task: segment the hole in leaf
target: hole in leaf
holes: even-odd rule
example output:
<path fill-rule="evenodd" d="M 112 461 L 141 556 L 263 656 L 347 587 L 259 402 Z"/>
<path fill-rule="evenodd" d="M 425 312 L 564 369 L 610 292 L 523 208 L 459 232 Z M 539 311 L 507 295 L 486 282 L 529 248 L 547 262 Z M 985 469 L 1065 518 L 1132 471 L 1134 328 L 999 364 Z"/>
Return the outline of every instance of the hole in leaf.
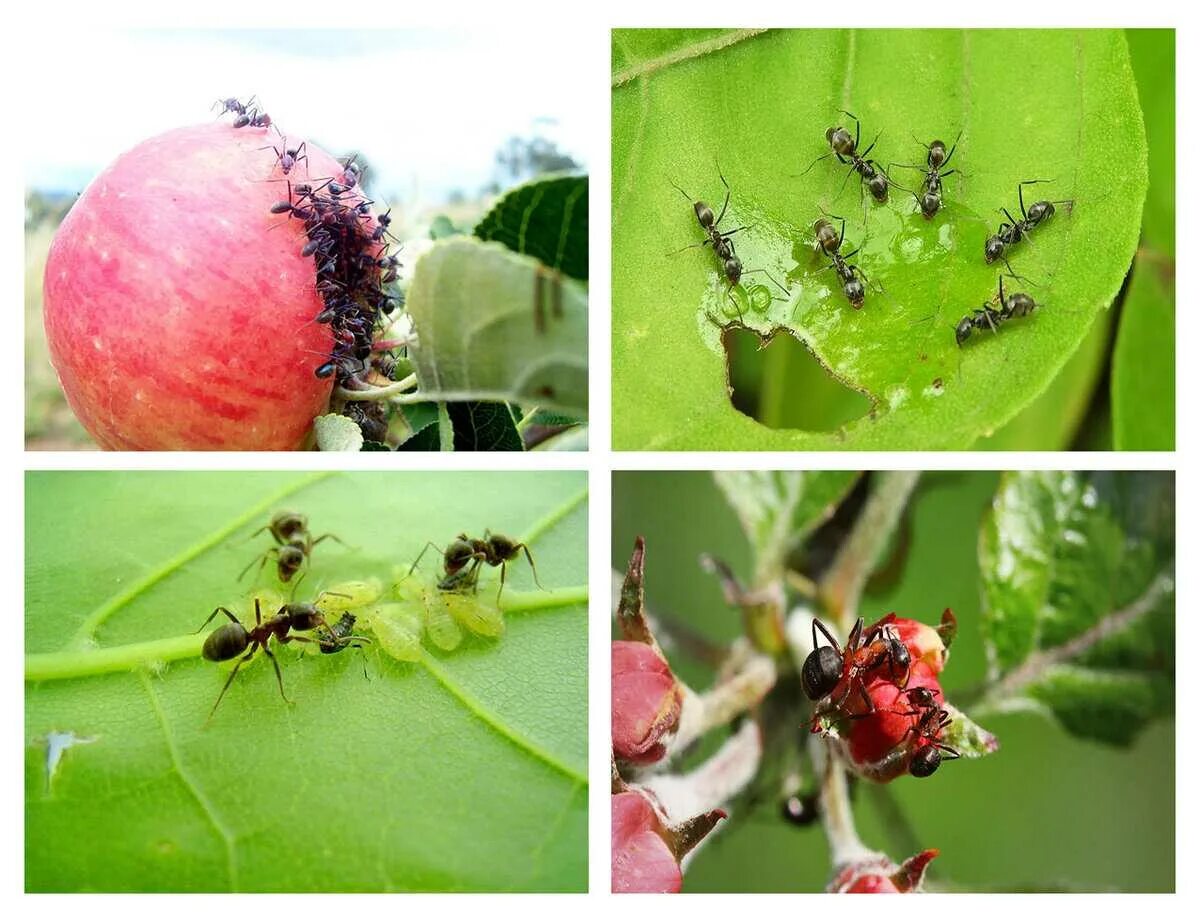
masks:
<path fill-rule="evenodd" d="M 765 338 L 753 331 L 735 325 L 727 328 L 723 334 L 732 404 L 738 411 L 773 429 L 797 429 L 822 432 L 835 430 L 869 413 L 873 407 L 871 401 L 861 393 L 837 381 L 812 354 L 804 343 L 782 329 L 776 329 Z"/>

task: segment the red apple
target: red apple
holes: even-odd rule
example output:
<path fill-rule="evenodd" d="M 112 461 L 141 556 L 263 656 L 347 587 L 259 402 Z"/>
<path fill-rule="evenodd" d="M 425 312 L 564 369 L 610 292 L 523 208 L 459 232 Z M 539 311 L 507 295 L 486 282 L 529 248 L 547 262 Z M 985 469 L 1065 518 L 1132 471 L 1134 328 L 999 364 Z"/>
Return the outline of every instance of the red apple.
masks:
<path fill-rule="evenodd" d="M 234 128 L 227 120 L 171 131 L 140 143 L 99 174 L 67 214 L 50 248 L 44 282 L 44 315 L 50 354 L 68 401 L 84 427 L 104 448 L 134 450 L 214 449 L 279 450 L 302 446 L 314 419 L 326 406 L 334 380 L 313 376 L 333 348 L 330 328 L 312 321 L 324 306 L 315 288 L 315 261 L 300 254 L 306 241 L 302 221 L 270 212 L 271 204 L 288 198 L 287 183 L 343 175 L 342 165 L 310 143 L 306 155 L 285 177 L 272 146 L 283 149 L 283 141 L 273 128 Z M 288 137 L 287 147 L 297 147 L 300 138 Z"/>

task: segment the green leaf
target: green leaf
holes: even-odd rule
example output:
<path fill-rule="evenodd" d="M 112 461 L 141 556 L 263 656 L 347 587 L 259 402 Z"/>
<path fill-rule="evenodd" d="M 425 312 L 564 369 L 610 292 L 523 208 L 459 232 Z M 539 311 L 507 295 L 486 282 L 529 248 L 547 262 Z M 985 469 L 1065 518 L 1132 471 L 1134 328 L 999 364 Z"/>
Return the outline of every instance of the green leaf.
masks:
<path fill-rule="evenodd" d="M 507 401 L 535 404 L 576 418 L 587 414 L 587 304 L 584 286 L 546 271 L 536 259 L 510 252 L 500 245 L 463 237 L 437 242 L 417 263 L 407 301 L 420 341 L 412 350 L 421 394 L 396 400 Z"/>
<path fill-rule="evenodd" d="M 1129 30 L 1127 34 L 1142 107 L 1145 114 L 1150 176 L 1141 243 L 1123 307 L 1114 356 L 1111 382 L 1114 444 L 1118 449 L 1147 450 L 1173 450 L 1175 446 L 1175 243 L 1175 46 L 1173 30 Z"/>
<path fill-rule="evenodd" d="M 510 407 L 503 403 L 471 402 L 458 402 L 447 405 L 454 431 L 454 451 L 521 451 L 524 446 Z"/>
<path fill-rule="evenodd" d="M 781 575 L 788 553 L 810 532 L 832 515 L 841 499 L 849 492 L 858 476 L 857 472 L 753 471 L 717 471 L 712 475 L 738 518 L 755 554 L 757 569 L 762 578 Z"/>
<path fill-rule="evenodd" d="M 515 252 L 531 255 L 550 267 L 578 280 L 588 280 L 588 176 L 559 175 L 537 178 L 506 193 L 480 222 L 473 233 L 481 239 L 500 242 Z"/>
<path fill-rule="evenodd" d="M 1151 718 L 1171 711 L 1174 664 L 1174 481 L 1172 472 L 1031 472 L 1005 474 L 981 529 L 979 551 L 984 597 L 983 620 L 993 683 L 986 702 L 998 707 L 1022 698 L 1054 716 L 1072 733 L 1112 742 L 1128 742 Z"/>
<path fill-rule="evenodd" d="M 31 891 L 222 891 L 585 890 L 587 881 L 586 480 L 583 474 L 544 471 L 534 474 L 458 473 L 320 474 L 260 473 L 32 473 L 27 476 L 25 779 L 26 888 Z M 348 544 L 321 542 L 297 600 L 346 580 L 392 579 L 395 566 L 408 567 L 428 539 L 443 544 L 457 532 L 500 531 L 529 541 L 546 593 L 536 590 L 528 564 L 511 564 L 506 575 L 504 635 L 492 639 L 467 633 L 452 654 L 425 644 L 419 663 L 401 663 L 375 646 L 324 656 L 295 643 L 276 649 L 290 706 L 281 701 L 271 665 L 259 655 L 241 670 L 206 729 L 205 720 L 229 672 L 197 655 L 205 634 L 192 634 L 216 604 L 235 605 L 253 584 L 236 580 L 239 571 L 271 543 L 267 532 L 250 537 L 280 507 L 307 513 L 313 534 L 335 533 Z M 496 591 L 499 573 L 488 568 L 479 593 Z M 422 566 L 434 571 L 440 559 L 429 553 Z M 519 595 L 526 601 L 519 613 L 508 604 Z M 273 583 L 269 565 L 257 583 Z M 65 733 L 80 743 L 63 749 Z"/>
<path fill-rule="evenodd" d="M 362 449 L 364 439 L 360 428 L 352 419 L 339 414 L 328 414 L 317 417 L 314 421 L 314 428 L 318 449 L 322 451 L 358 451 Z"/>
<path fill-rule="evenodd" d="M 440 447 L 439 428 L 439 412 L 436 404 L 428 403 L 418 403 L 402 406 L 405 421 L 412 433 L 397 446 L 398 451 L 438 451 Z"/>
<path fill-rule="evenodd" d="M 951 715 L 951 719 L 941 735 L 941 740 L 967 758 L 978 758 L 992 753 L 998 750 L 1000 745 L 995 736 L 981 727 L 965 714 L 949 703 L 945 703 L 942 708 Z"/>
<path fill-rule="evenodd" d="M 962 449 L 1001 427 L 1046 389 L 1114 298 L 1133 256 L 1146 184 L 1146 145 L 1124 34 L 1111 31 L 797 31 L 670 36 L 614 32 L 613 123 L 613 445 L 619 449 Z M 778 328 L 799 337 L 837 380 L 869 397 L 874 410 L 833 432 L 769 429 L 740 414 L 729 402 L 721 336 L 709 313 L 724 323 L 731 306 L 711 248 L 691 248 L 703 239 L 693 211 L 672 184 L 720 209 L 724 197 L 717 164 L 733 190 L 722 228 L 748 227 L 733 238 L 746 269 L 764 269 L 791 286 L 789 297 L 744 309 L 744 324 L 765 335 Z M 964 130 L 945 183 L 945 207 L 932 222 L 920 217 L 913 198 L 894 188 L 888 205 L 860 204 L 857 175 L 838 193 L 848 169 L 831 156 L 795 178 L 828 149 L 825 129 L 848 120 L 839 110 L 848 109 L 862 118 L 862 149 L 883 132 L 871 156 L 883 164 L 921 162 L 926 152 L 911 136 L 950 143 Z M 1043 306 L 1034 314 L 956 348 L 952 325 L 996 292 L 997 270 L 983 261 L 983 242 L 1003 218 L 996 208 L 1015 208 L 1019 180 L 1054 179 L 1031 189 L 1030 198 L 1075 199 L 1011 252 L 1011 266 L 1037 286 L 1009 280 L 1007 290 L 1026 290 Z M 846 243 L 863 249 L 854 260 L 883 291 L 869 290 L 863 310 L 852 310 L 812 249 L 812 223 L 823 207 L 846 218 Z M 1014 47 L 1023 60 L 1020 87 L 1011 78 Z M 911 185 L 920 174 L 896 167 L 893 179 Z M 760 274 L 746 276 L 752 287 L 771 284 Z"/>

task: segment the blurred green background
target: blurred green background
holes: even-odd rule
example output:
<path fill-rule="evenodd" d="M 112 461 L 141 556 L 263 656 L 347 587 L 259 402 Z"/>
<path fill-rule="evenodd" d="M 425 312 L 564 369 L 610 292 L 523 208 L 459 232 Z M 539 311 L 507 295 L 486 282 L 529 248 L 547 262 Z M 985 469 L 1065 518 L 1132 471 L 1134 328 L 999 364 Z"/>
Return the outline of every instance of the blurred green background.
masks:
<path fill-rule="evenodd" d="M 1093 330 L 1048 389 L 1002 429 L 975 444 L 979 450 L 1049 450 L 1174 449 L 1175 171 L 1175 30 L 1132 29 L 1125 32 L 1144 117 L 1148 145 L 1150 185 L 1143 214 L 1142 239 L 1128 278 L 1111 309 L 1097 320 Z M 776 335 L 765 348 L 751 331 L 729 335 L 730 384 L 735 408 L 771 427 L 829 431 L 862 415 L 868 404 L 861 395 L 833 381 L 799 341 L 787 334 Z M 810 397 L 796 399 L 791 393 L 808 392 Z"/>
<path fill-rule="evenodd" d="M 1154 722 L 1126 752 L 1071 737 L 1053 723 L 1031 713 L 987 717 L 981 724 L 1000 738 L 1001 751 L 985 759 L 952 763 L 926 782 L 900 779 L 889 786 L 921 845 L 942 850 L 930 873 L 931 881 L 956 890 L 1174 891 L 1175 869 L 1175 719 Z M 646 537 L 646 594 L 650 611 L 680 620 L 714 641 L 727 642 L 740 634 L 740 616 L 723 602 L 717 581 L 700 570 L 697 555 L 706 551 L 728 560 L 742 579 L 751 575 L 751 555 L 739 524 L 707 472 L 614 472 L 612 563 L 623 572 L 637 534 Z M 999 479 L 993 472 L 936 472 L 923 475 L 910 505 L 911 545 L 897 580 L 863 598 L 863 613 L 868 619 L 893 610 L 932 624 L 946 605 L 955 609 L 961 627 L 942 683 L 950 700 L 984 680 L 985 664 L 979 621 L 977 541 L 980 522 Z M 732 818 L 698 853 L 685 878 L 685 892 L 822 890 L 831 873 L 827 846 L 819 824 L 800 829 L 783 821 L 772 799 L 748 815 L 735 806 Z M 855 815 L 862 841 L 900 861 L 916 850 L 899 850 L 874 804 L 869 786 L 856 786 Z M 670 662 L 684 680 L 699 690 L 711 683 L 711 670 L 676 650 Z"/>

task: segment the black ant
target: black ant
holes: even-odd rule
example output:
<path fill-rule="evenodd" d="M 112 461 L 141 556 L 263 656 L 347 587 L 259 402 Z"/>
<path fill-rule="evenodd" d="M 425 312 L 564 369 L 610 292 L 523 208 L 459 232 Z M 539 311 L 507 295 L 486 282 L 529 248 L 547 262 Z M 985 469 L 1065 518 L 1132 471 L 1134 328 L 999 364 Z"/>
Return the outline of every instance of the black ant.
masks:
<path fill-rule="evenodd" d="M 278 511 L 272 517 L 269 523 L 265 525 L 251 535 L 251 539 L 268 530 L 277 544 L 285 544 L 298 534 L 307 530 L 308 521 L 306 516 L 290 511 Z"/>
<path fill-rule="evenodd" d="M 948 152 L 943 141 L 935 139 L 932 143 L 927 145 L 914 137 L 914 140 L 927 148 L 927 161 L 924 167 L 917 165 L 894 163 L 889 165 L 924 171 L 921 195 L 912 192 L 917 200 L 923 216 L 927 219 L 932 219 L 942 207 L 942 178 L 954 174 L 958 171 L 953 169 L 942 171 L 949 163 L 963 134 L 961 130 Z"/>
<path fill-rule="evenodd" d="M 843 188 L 850 173 L 857 172 L 875 200 L 881 203 L 886 202 L 888 194 L 888 186 L 894 184 L 876 160 L 866 158 L 874 147 L 882 133 L 882 130 L 867 148 L 860 154 L 857 149 L 861 139 L 861 124 L 855 115 L 845 110 L 840 111 L 853 119 L 856 125 L 855 137 L 851 139 L 849 131 L 840 125 L 828 128 L 826 132 L 826 138 L 831 148 L 829 152 L 817 157 L 801 175 L 807 174 L 819 161 L 831 155 L 835 155 L 840 163 L 852 166 L 843 183 Z"/>
<path fill-rule="evenodd" d="M 205 659 L 215 662 L 229 661 L 249 649 L 233 668 L 209 715 L 210 720 L 241 666 L 249 661 L 260 648 L 272 661 L 281 695 L 286 703 L 291 703 L 284 691 L 281 672 L 277 660 L 267 644 L 273 635 L 277 643 L 303 642 L 308 643 L 319 643 L 311 638 L 289 633 L 293 631 L 309 631 L 319 628 L 325 628 L 333 642 L 338 640 L 315 603 L 289 603 L 281 606 L 277 613 L 264 621 L 261 614 L 260 600 L 255 597 L 255 626 L 248 630 L 228 608 L 218 606 L 194 633 L 201 631 L 220 613 L 229 617 L 229 622 L 210 634 L 203 643 L 202 654 Z"/>
<path fill-rule="evenodd" d="M 501 568 L 500 586 L 497 595 L 498 601 L 505 582 L 507 564 L 516 559 L 523 551 L 530 565 L 535 582 L 540 589 L 544 589 L 538 577 L 533 557 L 526 544 L 506 536 L 485 530 L 483 539 L 474 539 L 463 532 L 443 550 L 428 542 L 410 568 L 409 575 L 413 572 L 428 548 L 433 547 L 443 554 L 444 576 L 438 585 L 440 590 L 458 592 L 469 588 L 476 590 L 479 570 L 482 564 Z"/>
<path fill-rule="evenodd" d="M 834 269 L 842 285 L 844 295 L 855 309 L 861 309 L 865 298 L 867 277 L 859 265 L 849 265 L 847 260 L 857 254 L 861 246 L 844 255 L 838 252 L 844 239 L 845 218 L 830 214 L 825 215 L 841 221 L 841 229 L 835 229 L 830 221 L 823 217 L 814 222 L 816 238 L 816 250 L 825 253 L 830 259 L 830 264 L 820 270 Z"/>
<path fill-rule="evenodd" d="M 1023 186 L 1052 181 L 1036 179 L 1018 182 L 1018 196 L 1022 217 L 1019 221 L 1005 208 L 1001 208 L 1001 212 L 1008 218 L 1008 222 L 1002 222 L 996 232 L 985 241 L 985 260 L 988 265 L 1001 258 L 1012 272 L 1005 254 L 1007 248 L 1014 245 L 1023 238 L 1028 238 L 1032 229 L 1049 219 L 1055 212 L 1055 204 L 1073 206 L 1074 199 L 1054 201 L 1045 200 L 1036 202 L 1026 210 L 1023 200 Z"/>
<path fill-rule="evenodd" d="M 840 699 L 832 703 L 836 706 L 845 701 L 856 686 L 865 705 L 865 713 L 853 716 L 864 716 L 875 710 L 862 677 L 866 674 L 887 665 L 889 677 L 895 684 L 902 676 L 906 684 L 909 676 L 911 659 L 906 645 L 900 639 L 895 627 L 885 620 L 873 626 L 864 635 L 864 620 L 859 618 L 851 632 L 844 650 L 824 625 L 814 616 L 812 624 L 813 649 L 803 664 L 801 676 L 803 690 L 810 700 L 818 701 L 831 695 L 842 681 L 846 680 L 846 687 Z M 825 646 L 818 646 L 817 637 L 818 628 L 829 643 Z"/>
<path fill-rule="evenodd" d="M 283 150 L 273 145 L 258 148 L 263 150 L 270 149 L 276 153 L 278 166 L 284 175 L 288 175 L 292 169 L 302 161 L 307 161 L 306 142 L 302 142 L 297 148 L 288 148 L 286 137 L 281 134 Z"/>
<path fill-rule="evenodd" d="M 746 227 L 739 227 L 723 232 L 719 227 L 725 215 L 731 195 L 731 188 L 718 168 L 718 174 L 727 192 L 720 214 L 714 217 L 712 209 L 703 201 L 694 199 L 678 185 L 671 183 L 693 206 L 697 220 L 708 238 L 702 242 L 686 246 L 678 251 L 711 245 L 722 266 L 722 271 L 729 285 L 726 292 L 741 318 L 741 309 L 732 291 L 746 274 L 763 273 L 787 295 L 788 291 L 765 268 L 745 270 L 730 237 Z"/>
<path fill-rule="evenodd" d="M 955 327 L 956 344 L 961 348 L 975 330 L 990 329 L 993 333 L 997 333 L 999 325 L 1010 319 L 1027 316 L 1039 306 L 1028 294 L 1018 292 L 1006 297 L 1003 286 L 1003 274 L 999 278 L 998 307 L 993 307 L 989 300 L 971 314 L 963 317 Z"/>
<path fill-rule="evenodd" d="M 899 712 L 918 718 L 900 740 L 901 745 L 911 736 L 915 737 L 917 747 L 910 760 L 908 770 L 911 775 L 918 778 L 931 776 L 938 768 L 943 759 L 956 759 L 961 757 L 961 752 L 937 739 L 952 720 L 950 713 L 939 705 L 933 692 L 925 687 L 917 687 L 903 692 L 912 707 L 908 711 Z"/>
<path fill-rule="evenodd" d="M 282 515 L 278 515 L 265 529 L 269 529 L 278 544 L 267 549 L 261 557 L 260 572 L 268 560 L 275 559 L 278 578 L 283 583 L 289 582 L 296 573 L 301 570 L 309 559 L 315 546 L 327 539 L 332 539 L 342 545 L 346 544 L 331 532 L 314 539 L 306 527 L 307 519 L 296 515 L 285 524 L 292 534 L 281 541 L 277 533 L 276 519 Z M 239 581 L 253 567 L 253 559 L 240 574 Z M 296 519 L 304 520 L 306 526 L 296 527 Z"/>
<path fill-rule="evenodd" d="M 247 110 L 253 107 L 256 97 L 252 96 L 245 104 L 235 98 L 219 99 L 209 109 L 221 106 L 221 111 L 218 115 L 218 118 L 227 113 L 235 113 L 239 115 L 245 114 Z"/>

